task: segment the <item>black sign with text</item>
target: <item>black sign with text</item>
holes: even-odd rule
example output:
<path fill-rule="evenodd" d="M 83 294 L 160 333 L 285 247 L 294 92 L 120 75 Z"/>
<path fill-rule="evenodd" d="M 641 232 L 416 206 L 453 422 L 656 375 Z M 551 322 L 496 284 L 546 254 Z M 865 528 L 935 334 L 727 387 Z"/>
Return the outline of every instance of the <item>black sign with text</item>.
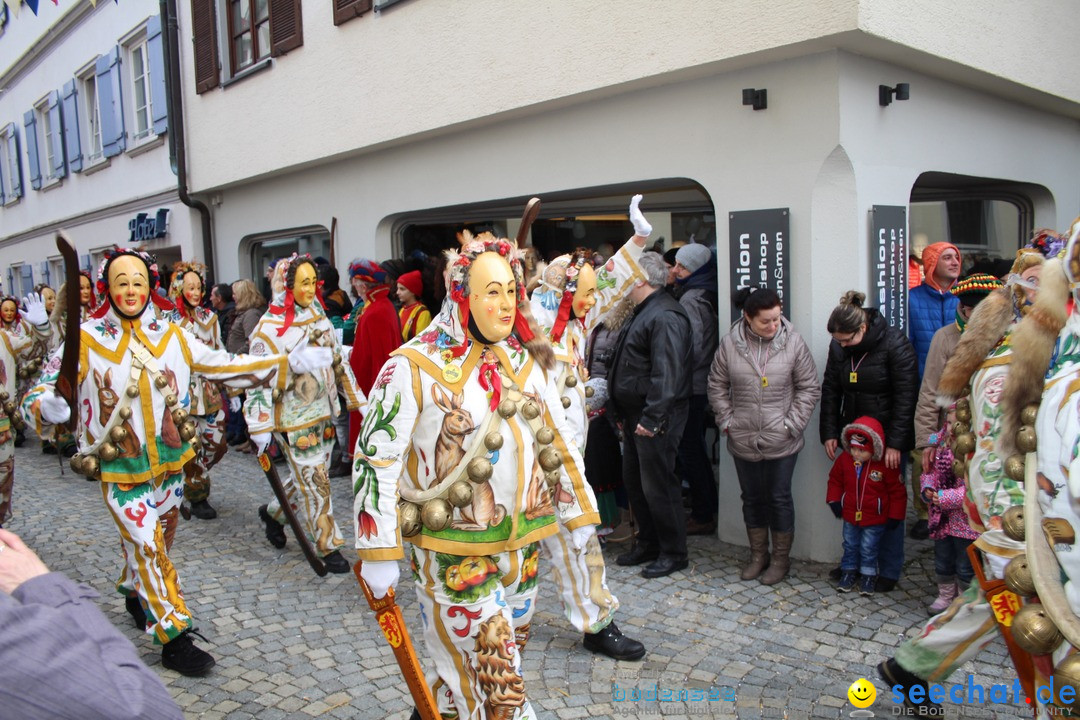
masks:
<path fill-rule="evenodd" d="M 871 291 L 867 306 L 876 306 L 891 326 L 906 331 L 908 326 L 908 288 L 907 284 L 908 252 L 906 217 L 907 208 L 903 206 L 886 206 L 874 205 L 870 213 L 871 283 Z"/>
<path fill-rule="evenodd" d="M 733 291 L 746 287 L 771 288 L 781 297 L 783 315 L 790 316 L 788 256 L 788 239 L 790 214 L 787 208 L 733 212 L 729 214 L 729 230 L 731 285 Z M 739 311 L 732 306 L 732 323 L 739 317 Z"/>

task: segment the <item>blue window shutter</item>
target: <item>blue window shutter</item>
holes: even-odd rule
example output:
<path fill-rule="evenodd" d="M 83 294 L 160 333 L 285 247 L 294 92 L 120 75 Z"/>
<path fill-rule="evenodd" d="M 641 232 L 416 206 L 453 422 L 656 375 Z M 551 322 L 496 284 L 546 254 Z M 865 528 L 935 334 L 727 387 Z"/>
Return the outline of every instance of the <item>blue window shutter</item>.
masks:
<path fill-rule="evenodd" d="M 22 166 L 20 153 L 21 151 L 17 127 L 13 123 L 9 125 L 8 144 L 8 149 L 9 157 L 13 158 L 16 168 L 16 172 L 14 177 L 10 178 L 11 191 L 12 199 L 21 197 L 23 193 L 22 186 L 22 175 L 21 170 Z"/>
<path fill-rule="evenodd" d="M 47 110 L 49 117 L 49 125 L 52 130 L 51 147 L 53 158 L 51 172 L 53 177 L 60 178 L 66 176 L 67 172 L 64 150 L 64 134 L 63 121 L 61 113 L 61 102 L 60 93 L 54 90 L 48 95 Z"/>
<path fill-rule="evenodd" d="M 21 266 L 22 284 L 22 294 L 26 294 L 30 292 L 34 286 L 33 275 L 33 265 L 25 264 Z"/>
<path fill-rule="evenodd" d="M 32 109 L 24 113 L 24 126 L 26 130 L 27 143 L 27 154 L 30 171 L 30 180 L 32 188 L 36 190 L 40 189 L 42 185 L 42 176 L 39 161 L 38 144 L 37 142 L 35 113 Z"/>
<path fill-rule="evenodd" d="M 64 84 L 63 91 L 63 102 L 64 136 L 66 151 L 69 167 L 72 172 L 81 172 L 83 165 L 79 132 L 80 128 L 77 98 L 76 81 L 73 79 Z"/>
<path fill-rule="evenodd" d="M 6 201 L 6 197 L 4 191 L 3 193 L 4 183 L 3 178 L 5 174 L 6 168 L 0 166 L 0 205 L 3 205 Z"/>
<path fill-rule="evenodd" d="M 104 157 L 112 157 L 126 150 L 126 135 L 124 130 L 121 85 L 120 49 L 117 45 L 106 55 L 100 56 L 96 62 L 95 72 L 96 72 L 101 124 L 103 152 Z"/>
<path fill-rule="evenodd" d="M 149 60 L 153 130 L 155 134 L 160 135 L 166 132 L 168 126 L 167 111 L 167 92 L 161 20 L 161 16 L 151 16 L 147 24 L 147 44 Z"/>

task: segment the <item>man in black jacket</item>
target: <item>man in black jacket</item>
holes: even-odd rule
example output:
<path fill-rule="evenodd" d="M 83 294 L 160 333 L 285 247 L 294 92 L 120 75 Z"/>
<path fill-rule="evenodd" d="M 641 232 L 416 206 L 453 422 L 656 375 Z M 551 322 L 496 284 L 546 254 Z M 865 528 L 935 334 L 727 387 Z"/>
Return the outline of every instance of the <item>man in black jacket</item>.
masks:
<path fill-rule="evenodd" d="M 686 530 L 681 498 L 681 487 L 674 471 L 675 460 L 685 425 L 691 387 L 691 334 L 689 318 L 678 302 L 662 289 L 667 279 L 667 267 L 659 253 L 645 252 L 638 262 L 646 277 L 635 284 L 628 295 L 637 307 L 621 334 L 608 376 L 612 410 L 625 434 L 623 470 L 624 483 L 638 527 L 638 537 L 633 549 L 615 559 L 619 565 L 628 566 L 652 561 L 641 573 L 645 578 L 663 577 L 687 566 Z"/>

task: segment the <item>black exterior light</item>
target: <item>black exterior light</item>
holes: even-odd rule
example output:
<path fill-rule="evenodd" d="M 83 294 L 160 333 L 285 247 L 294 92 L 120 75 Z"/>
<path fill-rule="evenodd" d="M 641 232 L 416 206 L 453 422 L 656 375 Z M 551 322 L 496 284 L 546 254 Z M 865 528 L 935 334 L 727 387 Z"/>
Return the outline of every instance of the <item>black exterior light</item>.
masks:
<path fill-rule="evenodd" d="M 910 95 L 910 87 L 908 83 L 898 83 L 894 88 L 886 85 L 879 85 L 879 105 L 883 107 L 887 106 L 892 103 L 893 96 L 898 101 L 905 101 L 909 99 Z"/>
<path fill-rule="evenodd" d="M 756 89 L 750 88 L 742 90 L 742 105 L 751 105 L 755 111 L 767 108 L 767 89 Z"/>

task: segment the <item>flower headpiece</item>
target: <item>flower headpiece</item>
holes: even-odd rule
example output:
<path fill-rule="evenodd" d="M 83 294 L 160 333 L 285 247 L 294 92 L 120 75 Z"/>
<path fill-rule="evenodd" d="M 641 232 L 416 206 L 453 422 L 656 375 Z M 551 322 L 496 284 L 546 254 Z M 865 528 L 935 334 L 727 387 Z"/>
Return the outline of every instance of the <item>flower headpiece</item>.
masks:
<path fill-rule="evenodd" d="M 173 275 L 169 290 L 169 296 L 173 301 L 178 311 L 182 317 L 188 318 L 187 306 L 183 297 L 184 278 L 187 273 L 194 273 L 198 275 L 203 294 L 205 293 L 206 281 L 206 266 L 198 261 L 181 261 L 173 264 Z"/>
<path fill-rule="evenodd" d="M 160 284 L 159 270 L 156 259 L 153 255 L 137 248 L 122 248 L 115 246 L 106 250 L 99 265 L 95 285 L 95 291 L 102 299 L 107 299 L 108 279 L 108 270 L 111 264 L 116 258 L 124 256 L 133 256 L 142 260 L 148 271 L 149 291 L 150 300 L 161 310 L 166 311 L 174 309 L 173 304 L 168 300 L 160 296 L 156 291 Z M 110 306 L 109 302 L 101 302 L 92 313 L 92 317 L 97 318 L 104 316 Z"/>

